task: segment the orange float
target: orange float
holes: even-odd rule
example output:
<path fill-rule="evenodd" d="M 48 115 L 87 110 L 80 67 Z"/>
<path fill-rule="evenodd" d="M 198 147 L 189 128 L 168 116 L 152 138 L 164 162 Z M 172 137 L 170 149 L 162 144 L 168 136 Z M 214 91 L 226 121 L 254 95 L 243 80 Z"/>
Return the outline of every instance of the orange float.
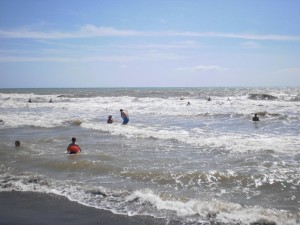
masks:
<path fill-rule="evenodd" d="M 78 146 L 72 145 L 68 147 L 67 150 L 69 154 L 75 154 L 79 152 L 80 150 Z"/>

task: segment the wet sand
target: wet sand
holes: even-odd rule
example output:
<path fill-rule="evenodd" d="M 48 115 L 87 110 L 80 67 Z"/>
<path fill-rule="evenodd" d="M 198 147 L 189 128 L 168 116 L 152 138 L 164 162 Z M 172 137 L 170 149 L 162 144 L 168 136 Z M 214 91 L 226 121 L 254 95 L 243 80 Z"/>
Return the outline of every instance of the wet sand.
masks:
<path fill-rule="evenodd" d="M 85 225 L 139 225 L 161 225 L 165 224 L 176 225 L 181 223 L 174 221 L 168 223 L 167 220 L 155 218 L 148 216 L 130 216 L 114 214 L 109 211 L 97 209 L 81 205 L 75 202 L 69 201 L 67 198 L 50 194 L 46 194 L 31 192 L 0 192 L 0 224 L 11 225 L 21 224 L 24 225 L 32 225 L 36 224 L 51 225 L 55 224 L 66 225 L 72 225 L 76 224 Z"/>

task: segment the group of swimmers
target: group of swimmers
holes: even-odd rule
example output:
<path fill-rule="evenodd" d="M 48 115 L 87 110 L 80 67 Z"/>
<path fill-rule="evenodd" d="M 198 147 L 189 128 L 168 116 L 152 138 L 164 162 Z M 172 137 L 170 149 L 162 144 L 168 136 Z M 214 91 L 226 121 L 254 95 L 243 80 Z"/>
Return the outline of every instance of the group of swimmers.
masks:
<path fill-rule="evenodd" d="M 123 123 L 121 124 L 126 125 L 129 121 L 129 117 L 128 112 L 126 112 L 122 109 L 120 109 L 121 117 L 123 119 Z M 114 121 L 111 115 L 109 115 L 107 122 L 108 124 L 112 124 Z"/>
<path fill-rule="evenodd" d="M 79 145 L 76 144 L 76 138 L 74 137 L 72 137 L 71 141 L 72 141 L 67 148 L 68 155 L 69 154 L 75 154 L 79 152 L 81 152 L 81 147 L 80 149 Z M 21 146 L 21 142 L 18 140 L 16 140 L 15 143 L 15 147 L 19 147 Z"/>
<path fill-rule="evenodd" d="M 67 149 L 67 152 L 70 154 L 75 154 L 82 151 L 81 150 L 81 149 L 77 143 L 76 145 L 76 138 L 74 137 L 71 139 L 72 141 L 69 145 Z M 122 109 L 120 109 L 121 117 L 123 119 L 123 123 L 121 124 L 126 125 L 129 121 L 129 116 L 127 112 L 126 112 Z M 107 123 L 110 124 L 114 122 L 114 121 L 111 115 L 109 115 L 108 118 Z"/>
<path fill-rule="evenodd" d="M 75 154 L 79 152 L 81 152 L 81 148 L 76 143 L 76 138 L 74 137 L 71 139 L 72 141 L 69 145 L 67 149 L 67 152 L 70 154 Z M 120 109 L 121 117 L 123 119 L 123 123 L 121 124 L 126 125 L 129 121 L 129 116 L 127 112 L 126 112 L 122 109 Z M 108 118 L 107 123 L 110 124 L 114 122 L 114 121 L 111 115 L 109 115 Z"/>
<path fill-rule="evenodd" d="M 70 154 L 75 154 L 79 152 L 81 152 L 81 148 L 76 144 L 76 138 L 74 137 L 71 139 L 72 141 L 67 148 L 67 152 Z M 126 112 L 122 109 L 120 109 L 121 118 L 123 119 L 123 123 L 121 124 L 126 125 L 129 121 L 129 117 L 128 112 Z M 107 122 L 109 124 L 113 123 L 114 121 L 111 115 L 109 115 Z M 15 147 L 20 147 L 21 144 L 19 140 L 16 140 L 15 143 Z M 30 98 L 28 102 L 31 102 L 31 100 Z M 52 102 L 52 100 L 51 98 L 49 102 Z"/>
<path fill-rule="evenodd" d="M 81 153 L 81 149 L 76 143 L 76 138 L 74 137 L 71 139 L 72 141 L 69 145 L 67 149 L 68 153 L 71 154 L 75 154 L 79 152 L 80 151 Z M 129 117 L 128 112 L 126 112 L 122 109 L 120 109 L 121 118 L 123 119 L 123 123 L 121 124 L 126 125 L 129 121 Z M 111 114 L 110 116 L 109 114 L 107 121 L 108 124 L 112 124 L 114 121 Z M 256 113 L 252 119 L 254 121 L 259 121 L 259 118 Z M 18 141 L 15 141 L 15 146 L 18 147 L 20 146 L 20 141 L 16 140 Z M 187 104 L 187 106 L 191 104 L 189 101 Z M 31 102 L 31 100 L 30 98 L 28 102 Z M 52 102 L 52 100 L 51 98 L 49 102 Z M 208 100 L 209 101 L 211 101 L 210 97 Z"/>
<path fill-rule="evenodd" d="M 71 154 L 75 154 L 79 152 L 80 151 L 81 153 L 81 149 L 76 143 L 76 139 L 74 136 L 72 139 L 72 143 L 70 143 L 67 149 L 68 153 Z M 128 113 L 125 113 L 123 109 L 120 109 L 121 115 L 121 116 L 123 119 L 123 124 L 127 124 L 129 122 Z M 114 122 L 111 115 L 109 115 L 107 122 L 108 123 L 110 124 Z M 256 113 L 255 116 L 251 119 L 254 121 L 259 121 L 259 118 Z"/>

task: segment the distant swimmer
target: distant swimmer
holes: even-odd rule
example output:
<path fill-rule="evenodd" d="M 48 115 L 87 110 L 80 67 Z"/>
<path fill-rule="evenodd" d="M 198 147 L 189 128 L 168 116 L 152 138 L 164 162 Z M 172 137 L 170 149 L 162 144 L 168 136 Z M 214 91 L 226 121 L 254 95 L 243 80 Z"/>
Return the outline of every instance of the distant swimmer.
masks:
<path fill-rule="evenodd" d="M 30 97 L 28 101 L 30 104 L 32 101 Z"/>
<path fill-rule="evenodd" d="M 16 140 L 15 143 L 15 147 L 20 147 L 20 143 L 21 144 L 19 140 Z"/>
<path fill-rule="evenodd" d="M 191 104 L 189 101 L 186 106 L 192 105 Z"/>
<path fill-rule="evenodd" d="M 254 121 L 259 121 L 259 118 L 256 113 L 252 119 Z"/>
<path fill-rule="evenodd" d="M 211 101 L 211 98 L 209 96 L 208 101 Z"/>
<path fill-rule="evenodd" d="M 50 98 L 49 103 L 53 103 L 52 98 Z"/>
<path fill-rule="evenodd" d="M 76 143 L 76 139 L 74 136 L 72 139 L 72 143 L 70 143 L 67 149 L 68 153 L 71 154 L 75 154 L 79 152 L 80 151 L 81 153 L 81 149 Z"/>
<path fill-rule="evenodd" d="M 123 123 L 121 124 L 125 125 L 129 122 L 129 118 L 128 113 L 124 113 L 126 112 L 122 109 L 120 109 L 121 116 L 123 120 Z"/>
<path fill-rule="evenodd" d="M 109 115 L 108 118 L 107 123 L 109 124 L 111 124 L 115 121 L 113 120 L 111 115 Z"/>

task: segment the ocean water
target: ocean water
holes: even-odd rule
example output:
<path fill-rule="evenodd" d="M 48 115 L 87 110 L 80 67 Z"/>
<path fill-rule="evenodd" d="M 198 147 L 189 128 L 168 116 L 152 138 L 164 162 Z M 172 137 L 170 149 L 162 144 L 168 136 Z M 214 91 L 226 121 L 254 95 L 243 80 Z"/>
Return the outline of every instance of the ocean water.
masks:
<path fill-rule="evenodd" d="M 88 89 L 0 89 L 0 191 L 29 191 L 58 194 L 84 205 L 109 210 L 115 213 L 130 215 L 150 215 L 179 221 L 183 224 L 250 224 L 263 219 L 281 225 L 289 225 L 300 224 L 300 88 L 92 88 Z M 83 151 L 76 155 L 68 155 L 66 149 L 74 136 Z M 130 120 L 128 125 L 121 125 L 120 108 L 128 111 Z M 259 114 L 260 122 L 252 122 L 253 113 Z M 112 124 L 106 123 L 109 114 L 116 121 Z M 15 140 L 21 141 L 21 147 L 14 147 Z M 213 100 L 207 102 L 208 96 Z M 30 97 L 33 103 L 27 102 Z"/>

